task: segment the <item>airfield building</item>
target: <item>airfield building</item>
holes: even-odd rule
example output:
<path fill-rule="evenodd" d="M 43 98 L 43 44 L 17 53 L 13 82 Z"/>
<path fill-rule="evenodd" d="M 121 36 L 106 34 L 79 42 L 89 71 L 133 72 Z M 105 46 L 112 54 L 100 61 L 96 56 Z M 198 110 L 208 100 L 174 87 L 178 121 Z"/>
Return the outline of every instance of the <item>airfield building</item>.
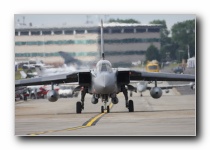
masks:
<path fill-rule="evenodd" d="M 74 27 L 19 27 L 15 28 L 15 57 L 16 61 L 20 61 L 37 58 L 49 63 L 56 62 L 64 62 L 63 58 L 59 54 L 58 52 L 61 51 L 67 52 L 79 60 L 88 61 L 99 59 L 100 55 L 100 26 L 92 26 Z M 148 24 L 150 25 L 136 24 L 122 24 L 111 23 L 107 24 L 104 24 L 104 43 L 105 57 L 112 63 L 116 66 L 126 66 L 131 65 L 132 62 L 143 61 L 145 60 L 145 54 L 147 49 L 151 44 L 160 49 L 160 33 L 161 25 L 156 25 Z"/>

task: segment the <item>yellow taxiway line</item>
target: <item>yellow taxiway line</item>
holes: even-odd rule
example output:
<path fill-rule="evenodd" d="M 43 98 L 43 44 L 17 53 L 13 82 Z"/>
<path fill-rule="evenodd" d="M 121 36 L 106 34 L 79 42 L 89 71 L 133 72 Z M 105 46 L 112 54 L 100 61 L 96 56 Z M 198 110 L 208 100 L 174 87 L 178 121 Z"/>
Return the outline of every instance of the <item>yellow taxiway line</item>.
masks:
<path fill-rule="evenodd" d="M 43 134 L 56 132 L 63 131 L 70 131 L 84 128 L 89 127 L 90 127 L 96 124 L 96 123 L 101 117 L 107 113 L 107 110 L 105 110 L 104 113 L 101 113 L 91 119 L 86 123 L 85 124 L 85 125 L 74 127 L 65 129 L 57 130 L 53 130 L 41 132 L 39 132 L 28 134 L 29 135 L 34 136 Z M 113 103 L 110 103 L 109 108 L 110 106 L 110 110 L 113 106 Z"/>

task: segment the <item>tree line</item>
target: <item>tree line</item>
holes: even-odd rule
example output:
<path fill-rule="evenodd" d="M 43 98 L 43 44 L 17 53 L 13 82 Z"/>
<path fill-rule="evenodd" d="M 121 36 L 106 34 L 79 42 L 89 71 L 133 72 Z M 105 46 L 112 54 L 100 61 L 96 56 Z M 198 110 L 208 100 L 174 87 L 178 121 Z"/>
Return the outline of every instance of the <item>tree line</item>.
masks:
<path fill-rule="evenodd" d="M 195 56 L 195 20 L 188 20 L 174 24 L 171 29 L 171 34 L 167 27 L 166 22 L 165 20 L 154 20 L 149 23 L 151 24 L 158 24 L 162 25 L 162 27 L 160 33 L 160 38 L 161 48 L 159 51 L 151 42 L 151 46 L 147 49 L 146 56 L 146 60 L 150 60 L 150 61 L 155 59 L 162 62 L 176 60 L 180 63 L 182 59 L 188 59 L 188 55 L 191 57 Z M 110 19 L 109 22 L 131 23 L 140 23 L 140 22 L 133 19 L 128 19 L 124 20 L 120 19 Z M 188 52 L 189 49 L 189 54 Z"/>

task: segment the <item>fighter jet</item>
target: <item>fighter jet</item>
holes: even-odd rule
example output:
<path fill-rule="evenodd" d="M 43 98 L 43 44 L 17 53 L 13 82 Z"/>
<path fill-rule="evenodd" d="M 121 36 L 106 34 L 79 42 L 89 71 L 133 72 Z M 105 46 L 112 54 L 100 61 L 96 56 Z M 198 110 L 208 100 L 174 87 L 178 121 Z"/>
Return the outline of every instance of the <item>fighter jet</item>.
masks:
<path fill-rule="evenodd" d="M 57 91 L 54 88 L 54 84 L 64 83 L 68 83 L 77 82 L 79 86 L 75 89 L 81 89 L 81 100 L 76 103 L 76 113 L 81 113 L 84 108 L 85 95 L 88 93 L 93 95 L 91 101 L 93 104 L 97 104 L 100 98 L 104 104 L 101 107 L 101 112 L 104 113 L 105 109 L 108 114 L 110 111 L 109 105 L 106 104 L 110 98 L 113 104 L 117 104 L 119 100 L 118 100 L 117 96 L 121 91 L 124 95 L 125 99 L 125 106 L 129 112 L 134 112 L 134 105 L 133 100 L 128 100 L 128 91 L 126 87 L 129 85 L 130 81 L 153 81 L 157 84 L 157 81 L 188 81 L 195 82 L 195 76 L 186 74 L 182 75 L 178 74 L 158 73 L 142 72 L 143 71 L 134 70 L 127 68 L 112 68 L 112 64 L 107 60 L 105 60 L 104 48 L 103 35 L 103 23 L 101 20 L 101 60 L 97 64 L 95 69 L 79 70 L 67 73 L 56 75 L 27 79 L 18 80 L 15 82 L 15 86 L 39 85 L 42 84 L 51 84 L 51 90 L 47 92 L 47 97 L 50 102 L 56 102 L 59 96 Z M 151 90 L 151 96 L 154 98 L 159 98 L 161 95 L 162 89 L 156 85 Z"/>
<path fill-rule="evenodd" d="M 65 64 L 61 67 L 55 68 L 51 67 L 51 68 L 38 67 L 34 68 L 36 69 L 36 72 L 39 77 L 47 76 L 56 75 L 54 74 L 59 74 L 68 73 L 76 70 L 77 69 L 73 66 L 66 66 Z"/>
<path fill-rule="evenodd" d="M 64 60 L 64 64 L 66 64 L 68 66 L 73 66 L 78 69 L 85 69 L 90 68 L 96 65 L 98 59 L 96 57 L 96 60 L 90 61 L 83 61 L 76 59 L 68 53 L 66 52 L 60 51 L 58 52 L 60 55 Z"/>
<path fill-rule="evenodd" d="M 141 94 L 147 90 L 150 90 L 150 92 L 154 91 L 152 90 L 153 86 L 148 86 L 148 82 L 144 81 L 139 81 L 141 82 L 136 83 L 136 87 L 134 87 L 134 88 L 130 90 L 130 95 L 132 98 L 132 94 L 133 90 L 135 92 L 139 92 L 141 97 L 144 96 Z M 160 90 L 165 90 L 166 93 L 169 93 L 169 89 L 171 89 L 177 87 L 183 87 L 187 86 L 191 88 L 193 91 L 194 89 L 195 83 L 192 82 L 188 84 L 171 85 L 167 85 L 159 87 L 160 88 L 162 89 Z M 161 98 L 162 95 L 162 92 L 159 93 Z M 154 85 L 154 87 L 158 86 L 156 85 Z M 154 98 L 158 98 L 160 97 L 156 97 Z M 130 89 L 129 87 L 128 90 Z M 155 83 L 157 84 L 157 82 Z"/>
<path fill-rule="evenodd" d="M 75 64 L 81 66 L 83 64 L 80 60 L 76 59 L 69 54 L 69 53 L 61 51 L 57 52 L 59 53 L 62 58 L 63 56 L 64 62 L 66 65 L 71 65 Z"/>
<path fill-rule="evenodd" d="M 27 71 L 27 73 L 22 70 L 21 72 L 20 70 L 21 77 L 22 79 L 29 78 L 34 78 L 46 76 L 49 76 L 57 74 L 70 73 L 68 72 L 75 71 L 76 69 L 76 68 L 72 66 L 68 66 L 64 65 L 64 66 L 58 68 L 48 67 L 49 68 L 42 66 L 35 66 L 35 70 L 37 71 L 33 72 L 30 70 Z"/>
<path fill-rule="evenodd" d="M 18 86 L 20 87 L 16 87 L 15 90 L 15 102 L 17 98 L 24 99 L 22 100 L 27 101 L 28 91 L 26 86 Z"/>
<path fill-rule="evenodd" d="M 31 78 L 38 77 L 38 76 L 37 72 L 32 72 L 28 71 L 26 74 L 23 70 L 21 71 L 20 72 L 22 80 L 23 79 L 27 78 Z"/>

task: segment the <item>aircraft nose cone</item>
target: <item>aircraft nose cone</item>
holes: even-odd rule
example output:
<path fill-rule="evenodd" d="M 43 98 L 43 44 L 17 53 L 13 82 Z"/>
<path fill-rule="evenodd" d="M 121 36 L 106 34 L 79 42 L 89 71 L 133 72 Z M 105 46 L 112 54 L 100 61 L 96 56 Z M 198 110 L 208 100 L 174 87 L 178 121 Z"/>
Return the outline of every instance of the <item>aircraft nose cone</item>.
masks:
<path fill-rule="evenodd" d="M 112 83 L 110 83 L 108 79 L 105 77 L 104 79 L 100 81 L 98 88 L 100 91 L 104 91 L 104 92 L 111 88 Z"/>
<path fill-rule="evenodd" d="M 95 90 L 97 93 L 104 94 L 108 94 L 113 93 L 113 92 L 115 89 L 115 82 L 110 76 L 106 75 L 102 75 L 102 77 L 101 75 L 99 79 L 98 77 L 96 84 L 95 85 Z"/>
<path fill-rule="evenodd" d="M 143 91 L 143 87 L 138 86 L 137 89 L 140 93 L 141 92 Z"/>

